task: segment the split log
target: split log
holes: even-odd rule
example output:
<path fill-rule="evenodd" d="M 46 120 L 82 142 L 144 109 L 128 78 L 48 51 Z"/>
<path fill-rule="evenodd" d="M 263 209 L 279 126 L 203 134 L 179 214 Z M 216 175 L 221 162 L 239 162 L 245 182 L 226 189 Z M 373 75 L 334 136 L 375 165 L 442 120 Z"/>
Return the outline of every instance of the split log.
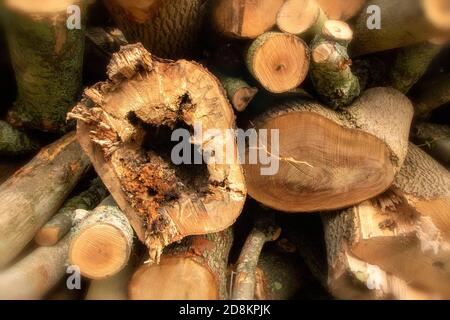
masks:
<path fill-rule="evenodd" d="M 450 279 L 450 173 L 417 147 L 410 144 L 407 158 L 391 189 L 379 197 L 362 203 L 335 215 L 325 216 L 325 228 L 328 232 L 327 245 L 331 256 L 337 253 L 336 246 L 340 241 L 345 241 L 351 254 L 363 261 L 377 266 L 410 284 L 415 285 L 429 292 L 440 294 L 448 294 Z"/>
<path fill-rule="evenodd" d="M 221 232 L 199 236 L 186 237 L 182 242 L 166 248 L 159 264 L 143 264 L 134 274 L 129 285 L 129 298 L 135 300 L 176 300 L 180 299 L 187 300 L 223 300 L 228 298 L 227 287 L 227 275 L 228 257 L 233 239 L 232 229 L 229 228 Z"/>
<path fill-rule="evenodd" d="M 150 261 L 157 261 L 165 246 L 186 236 L 220 231 L 232 225 L 241 212 L 246 196 L 246 191 L 242 170 L 237 155 L 235 137 L 228 131 L 234 128 L 234 114 L 217 79 L 198 64 L 182 60 L 175 62 L 161 61 L 151 56 L 141 45 L 124 46 L 120 52 L 114 55 L 108 70 L 110 80 L 85 90 L 85 98 L 73 111 L 70 116 L 78 119 L 78 140 L 91 159 L 98 173 L 120 207 L 128 217 L 139 239 L 146 244 L 150 251 Z M 197 129 L 191 142 L 195 146 L 194 161 L 198 154 L 202 163 L 201 153 L 208 155 L 208 164 L 204 165 L 186 165 L 192 162 L 190 156 L 183 166 L 177 166 L 170 162 L 172 150 L 168 150 L 169 140 L 163 133 L 178 128 L 188 127 Z M 219 130 L 220 134 L 213 137 L 205 133 L 210 129 Z"/>
<path fill-rule="evenodd" d="M 268 217 L 258 216 L 255 225 L 248 236 L 242 249 L 238 260 L 236 264 L 234 280 L 232 290 L 231 299 L 236 300 L 253 300 L 255 291 L 256 281 L 256 270 L 261 252 L 265 243 L 271 241 L 275 241 L 279 236 L 281 232 L 281 229 L 275 225 L 274 217 Z"/>
<path fill-rule="evenodd" d="M 19 155 L 28 154 L 38 150 L 39 146 L 39 143 L 25 133 L 18 130 L 14 128 L 6 122 L 0 120 L 0 155 L 15 156 Z"/>
<path fill-rule="evenodd" d="M 215 5 L 212 12 L 212 23 L 214 27 L 218 32 L 223 34 L 228 37 L 243 39 L 254 39 L 271 29 L 275 25 L 277 14 L 284 1 L 282 0 L 218 0 Z"/>
<path fill-rule="evenodd" d="M 416 117 L 427 117 L 432 111 L 449 102 L 450 102 L 450 73 L 444 73 L 438 75 L 434 78 L 430 80 L 422 82 L 417 85 L 413 99 Z"/>
<path fill-rule="evenodd" d="M 201 38 L 201 30 L 207 7 L 207 0 L 142 0 L 138 1 L 120 0 L 104 0 L 104 2 L 118 26 L 124 33 L 127 40 L 131 43 L 142 42 L 145 47 L 157 57 L 175 59 L 193 57 L 198 50 L 197 46 Z"/>
<path fill-rule="evenodd" d="M 85 0 L 53 0 L 38 4 L 34 1 L 7 0 L 5 4 L 6 8 L 6 21 L 8 42 L 18 88 L 18 95 L 17 100 L 8 115 L 8 122 L 17 127 L 23 127 L 55 132 L 66 131 L 67 125 L 65 118 L 66 114 L 75 103 L 81 90 L 82 70 L 84 46 L 84 24 L 87 4 Z M 69 30 L 67 26 L 68 15 L 67 10 L 70 5 L 75 5 L 79 7 L 81 12 L 81 29 Z"/>
<path fill-rule="evenodd" d="M 367 0 L 316 0 L 320 6 L 325 12 L 329 19 L 332 19 L 346 21 L 356 16 L 361 10 L 364 6 Z"/>
<path fill-rule="evenodd" d="M 0 266 L 4 266 L 20 253 L 20 252 L 34 236 L 39 229 L 60 207 L 80 179 L 90 166 L 89 158 L 84 155 L 77 141 L 74 133 L 70 133 L 49 146 L 43 149 L 27 164 L 0 186 Z"/>
<path fill-rule="evenodd" d="M 69 259 L 71 264 L 79 266 L 81 273 L 88 278 L 93 279 L 101 279 L 109 277 L 118 273 L 126 266 L 129 260 L 133 243 L 133 231 L 127 219 L 117 206 L 111 196 L 104 200 L 77 226 L 72 239 L 69 250 Z"/>
<path fill-rule="evenodd" d="M 298 87 L 305 79 L 308 73 L 310 60 L 309 50 L 304 41 L 294 35 L 285 33 L 273 32 L 269 32 L 263 34 L 253 41 L 247 51 L 246 58 L 246 62 L 248 70 L 263 87 L 270 92 L 275 93 L 283 93 Z"/>
<path fill-rule="evenodd" d="M 412 107 L 410 101 L 397 90 L 389 88 L 374 88 L 368 90 L 352 105 L 343 112 L 338 113 L 312 101 L 293 99 L 284 99 L 254 120 L 253 126 L 256 130 L 267 129 L 267 140 L 259 143 L 259 156 L 270 159 L 273 169 L 279 169 L 272 175 L 262 175 L 261 170 L 268 165 L 245 163 L 244 168 L 248 191 L 253 198 L 269 207 L 288 212 L 305 212 L 329 210 L 347 207 L 378 195 L 389 187 L 402 164 L 407 152 L 407 142 L 412 115 Z M 279 142 L 273 137 L 272 129 L 278 130 Z M 247 147 L 245 160 L 250 152 Z"/>
<path fill-rule="evenodd" d="M 450 11 L 448 8 L 448 0 L 399 0 L 395 1 L 387 0 L 369 0 L 365 8 L 355 20 L 354 25 L 355 39 L 352 43 L 350 52 L 353 57 L 411 45 L 441 36 L 450 31 Z M 380 28 L 367 28 L 376 17 L 380 23 Z M 371 11 L 367 13 L 369 7 L 375 9 L 375 14 Z"/>
<path fill-rule="evenodd" d="M 258 89 L 249 85 L 245 80 L 240 77 L 232 76 L 225 75 L 224 73 L 215 73 L 221 82 L 227 94 L 228 99 L 236 111 L 240 112 L 244 111 L 253 98 L 257 93 Z"/>
<path fill-rule="evenodd" d="M 62 207 L 35 235 L 34 239 L 37 244 L 41 246 L 53 246 L 68 233 L 71 228 L 80 221 L 80 219 L 83 214 L 76 214 L 77 209 L 90 210 L 96 207 L 99 202 L 107 196 L 107 191 L 100 179 L 97 178 L 92 181 L 90 187 L 86 190 L 66 201 Z"/>
<path fill-rule="evenodd" d="M 293 34 L 299 36 L 303 39 L 308 42 L 317 34 L 321 31 L 323 25 L 327 18 L 324 12 L 317 3 L 316 0 L 286 0 L 280 9 L 277 16 L 277 26 L 281 31 Z"/>
<path fill-rule="evenodd" d="M 414 126 L 413 137 L 416 142 L 421 148 L 432 156 L 442 164 L 448 168 L 450 168 L 450 127 L 443 125 L 428 123 L 419 123 Z"/>

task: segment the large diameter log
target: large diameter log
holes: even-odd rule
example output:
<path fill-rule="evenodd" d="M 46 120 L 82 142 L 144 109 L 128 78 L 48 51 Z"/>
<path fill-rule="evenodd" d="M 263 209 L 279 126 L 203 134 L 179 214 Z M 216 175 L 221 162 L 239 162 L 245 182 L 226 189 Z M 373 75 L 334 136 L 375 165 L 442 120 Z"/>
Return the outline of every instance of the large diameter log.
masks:
<path fill-rule="evenodd" d="M 86 90 L 84 99 L 69 115 L 79 120 L 77 133 L 80 143 L 91 159 L 98 173 L 120 207 L 129 219 L 139 239 L 146 244 L 150 251 L 150 261 L 157 261 L 162 250 L 165 246 L 186 236 L 220 231 L 232 225 L 241 212 L 246 196 L 244 178 L 237 154 L 235 137 L 228 132 L 235 127 L 233 111 L 218 80 L 198 64 L 182 60 L 175 62 L 161 61 L 151 56 L 141 44 L 124 46 L 119 53 L 115 54 L 109 67 L 109 80 Z M 170 137 L 158 136 L 157 129 L 169 131 L 180 126 L 197 127 L 197 132 L 191 141 L 199 152 L 209 155 L 207 165 L 188 165 L 193 161 L 185 161 L 185 166 L 177 166 L 170 161 L 171 152 L 168 141 Z M 210 134 L 205 134 L 210 128 L 220 132 L 211 139 Z M 157 139 L 164 140 L 158 148 Z"/>
<path fill-rule="evenodd" d="M 415 111 L 415 116 L 420 117 L 427 117 L 434 110 L 442 106 L 450 101 L 450 73 L 443 73 L 436 76 L 431 80 L 422 82 L 417 85 L 416 91 L 413 99 Z"/>
<path fill-rule="evenodd" d="M 39 143 L 30 137 L 26 134 L 14 128 L 6 122 L 0 120 L 0 155 L 15 156 L 24 154 L 31 153 L 39 148 Z"/>
<path fill-rule="evenodd" d="M 308 73 L 310 60 L 309 50 L 304 41 L 294 35 L 290 34 L 275 32 L 269 32 L 263 34 L 253 41 L 247 51 L 246 60 L 247 67 L 249 71 L 258 82 L 267 90 L 274 93 L 283 93 L 298 87 L 305 79 Z"/>
<path fill-rule="evenodd" d="M 216 30 L 228 37 L 243 39 L 254 39 L 265 32 L 270 30 L 275 24 L 278 11 L 283 4 L 283 0 L 220 0 L 215 3 L 211 16 L 212 18 L 212 23 Z"/>
<path fill-rule="evenodd" d="M 7 0 L 5 4 L 6 8 L 6 18 L 7 34 L 10 53 L 16 77 L 18 92 L 17 100 L 8 115 L 8 121 L 15 126 L 31 128 L 47 131 L 63 131 L 68 127 L 65 118 L 66 114 L 75 103 L 81 91 L 82 70 L 84 46 L 84 26 L 87 3 L 83 0 L 53 0 L 38 4 L 34 1 Z M 68 21 L 68 8 L 72 5 L 79 6 L 81 13 L 81 29 L 70 30 L 67 25 Z"/>
<path fill-rule="evenodd" d="M 26 245 L 34 236 L 39 229 L 60 207 L 80 179 L 90 166 L 89 158 L 84 155 L 77 141 L 74 133 L 70 133 L 44 149 L 27 164 L 0 186 L 0 266 L 3 266 L 12 260 Z"/>
<path fill-rule="evenodd" d="M 407 46 L 422 42 L 439 36 L 450 31 L 450 11 L 448 8 L 449 0 L 372 0 L 367 2 L 365 7 L 356 19 L 354 23 L 355 40 L 352 43 L 350 52 L 352 56 L 358 56 Z M 376 16 L 379 9 L 379 16 L 380 28 L 368 28 L 369 20 L 377 17 Z M 366 9 L 370 6 L 376 10 L 375 15 L 371 10 L 369 14 Z"/>
<path fill-rule="evenodd" d="M 201 30 L 207 7 L 207 0 L 142 0 L 138 1 L 118 0 L 104 0 L 104 2 L 118 26 L 124 33 L 127 39 L 130 43 L 141 42 L 153 54 L 159 57 L 175 59 L 191 57 L 198 51 L 197 47 L 201 38 Z"/>
<path fill-rule="evenodd" d="M 448 168 L 450 168 L 450 127 L 443 125 L 428 123 L 419 123 L 414 126 L 414 130 L 412 135 L 418 145 L 425 151 L 432 156 L 442 164 Z"/>
<path fill-rule="evenodd" d="M 345 21 L 350 19 L 357 15 L 363 8 L 367 0 L 316 0 L 319 5 L 328 17 L 329 19 L 340 20 Z"/>
<path fill-rule="evenodd" d="M 228 257 L 233 239 L 232 230 L 229 228 L 221 232 L 199 236 L 186 237 L 181 243 L 172 245 L 166 249 L 159 264 L 143 264 L 134 274 L 129 285 L 129 298 L 135 300 L 215 300 L 219 299 L 223 300 L 228 298 L 227 285 L 227 273 Z"/>
<path fill-rule="evenodd" d="M 121 271 L 127 264 L 129 260 L 133 243 L 133 230 L 125 216 L 117 206 L 111 196 L 104 200 L 77 226 L 71 241 L 69 252 L 69 259 L 71 264 L 79 266 L 81 273 L 85 276 L 91 279 L 103 279 L 114 275 Z"/>
<path fill-rule="evenodd" d="M 412 105 L 404 95 L 394 89 L 386 88 L 374 88 L 368 90 L 353 104 L 342 112 L 335 112 L 313 101 L 292 99 L 286 99 L 275 104 L 274 108 L 266 112 L 253 121 L 255 130 L 267 129 L 267 141 L 259 142 L 259 157 L 264 157 L 270 160 L 273 175 L 263 175 L 261 170 L 268 166 L 260 163 L 252 164 L 245 160 L 244 168 L 248 191 L 253 198 L 269 207 L 288 212 L 305 212 L 327 210 L 346 207 L 376 196 L 388 188 L 402 165 L 407 151 L 407 142 L 412 115 Z M 247 148 L 246 160 L 250 154 Z"/>
<path fill-rule="evenodd" d="M 410 284 L 415 285 L 427 291 L 442 295 L 448 295 L 450 280 L 450 173 L 419 148 L 410 144 L 407 158 L 403 167 L 390 190 L 377 198 L 360 204 L 335 215 L 325 216 L 325 228 L 329 234 L 327 244 L 331 256 L 335 250 L 335 246 L 341 241 L 345 241 L 352 255 L 361 260 L 370 264 L 375 265 Z"/>

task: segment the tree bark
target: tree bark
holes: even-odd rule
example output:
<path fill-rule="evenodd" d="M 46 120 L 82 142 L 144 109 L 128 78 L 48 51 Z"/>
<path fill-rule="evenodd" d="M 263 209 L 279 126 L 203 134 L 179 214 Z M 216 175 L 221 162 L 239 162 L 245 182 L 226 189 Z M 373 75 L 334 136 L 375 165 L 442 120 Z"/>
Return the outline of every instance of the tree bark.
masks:
<path fill-rule="evenodd" d="M 412 135 L 416 143 L 425 151 L 432 156 L 442 164 L 448 168 L 450 168 L 450 127 L 448 126 L 429 123 L 419 123 L 414 126 L 414 130 Z"/>
<path fill-rule="evenodd" d="M 298 87 L 305 79 L 309 70 L 310 57 L 309 50 L 304 41 L 294 35 L 276 32 L 269 32 L 263 34 L 253 41 L 247 51 L 246 58 L 246 62 L 248 70 L 259 83 L 267 90 L 273 93 L 283 93 Z"/>
<path fill-rule="evenodd" d="M 135 300 L 176 300 L 180 299 L 187 300 L 223 300 L 228 298 L 227 285 L 227 275 L 228 257 L 233 239 L 232 230 L 229 228 L 217 233 L 188 237 L 178 244 L 174 244 L 166 249 L 159 264 L 143 264 L 134 274 L 129 285 L 129 298 Z"/>
<path fill-rule="evenodd" d="M 18 130 L 14 128 L 6 122 L 0 120 L 0 155 L 15 156 L 32 153 L 32 152 L 37 151 L 39 147 L 39 143 L 25 133 Z"/>
<path fill-rule="evenodd" d="M 79 266 L 81 273 L 88 278 L 97 280 L 106 278 L 114 275 L 121 271 L 127 264 L 129 260 L 133 244 L 133 231 L 127 219 L 117 206 L 111 196 L 104 200 L 77 226 L 72 239 L 69 250 L 69 259 L 73 265 Z"/>
<path fill-rule="evenodd" d="M 48 1 L 44 4 L 38 5 L 33 1 L 7 0 L 6 5 L 6 20 L 8 43 L 18 88 L 17 100 L 8 113 L 8 122 L 17 127 L 23 127 L 54 132 L 67 131 L 68 127 L 64 116 L 75 103 L 81 90 L 85 29 L 84 25 L 87 3 L 83 0 Z M 72 5 L 77 5 L 81 10 L 81 29 L 69 30 L 66 24 L 68 19 L 67 8 Z"/>
<path fill-rule="evenodd" d="M 229 101 L 236 111 L 241 112 L 245 110 L 253 98 L 257 93 L 258 89 L 248 84 L 245 80 L 240 77 L 226 75 L 223 73 L 215 73 L 221 82 L 227 94 Z"/>
<path fill-rule="evenodd" d="M 157 261 L 165 246 L 188 235 L 216 232 L 232 225 L 241 212 L 246 195 L 243 173 L 237 155 L 235 137 L 228 131 L 234 128 L 234 114 L 217 79 L 198 64 L 182 60 L 175 62 L 161 61 L 153 57 L 140 45 L 129 45 L 114 55 L 108 70 L 110 80 L 85 90 L 85 99 L 69 115 L 78 119 L 78 139 L 92 161 L 97 172 L 121 208 L 128 217 L 138 236 L 149 248 L 151 261 Z M 199 153 L 209 155 L 208 164 L 204 165 L 188 165 L 193 161 L 184 159 L 184 166 L 175 166 L 170 160 L 173 151 L 168 143 L 170 131 L 180 127 L 196 128 L 193 144 Z M 206 133 L 210 128 L 221 132 L 212 138 Z"/>
<path fill-rule="evenodd" d="M 41 246 L 53 246 L 63 237 L 69 232 L 73 225 L 75 225 L 80 218 L 76 213 L 76 209 L 90 210 L 96 207 L 108 194 L 106 189 L 99 178 L 95 178 L 88 189 L 73 197 L 66 201 L 62 207 L 35 235 L 34 239 L 37 244 Z"/>
<path fill-rule="evenodd" d="M 410 284 L 418 286 L 429 292 L 447 296 L 450 282 L 449 260 L 450 242 L 450 212 L 450 173 L 417 147 L 410 144 L 407 158 L 393 185 L 390 190 L 377 198 L 360 204 L 335 215 L 325 216 L 325 228 L 328 232 L 327 244 L 331 256 L 335 256 L 340 242 L 344 241 L 348 246 L 350 254 L 363 261 L 377 266 Z M 329 265 L 334 266 L 333 260 Z"/>
<path fill-rule="evenodd" d="M 365 92 L 357 101 L 344 111 L 338 113 L 312 101 L 293 99 L 283 99 L 270 106 L 269 110 L 252 121 L 254 129 L 278 130 L 279 140 L 274 146 L 272 134 L 268 135 L 268 142 L 259 143 L 259 156 L 270 158 L 273 169 L 278 169 L 274 175 L 262 175 L 261 170 L 267 165 L 245 163 L 244 168 L 248 191 L 253 198 L 269 207 L 288 212 L 307 212 L 329 210 L 346 207 L 376 196 L 388 188 L 402 165 L 407 151 L 407 142 L 412 115 L 412 105 L 404 95 L 394 89 L 386 88 L 373 88 Z M 245 159 L 248 159 L 249 151 L 247 147 Z"/>
<path fill-rule="evenodd" d="M 77 141 L 74 133 L 71 133 L 45 148 L 27 164 L 0 186 L 0 267 L 5 265 L 18 255 L 39 229 L 60 207 L 80 179 L 90 166 L 89 160 L 82 151 Z"/>

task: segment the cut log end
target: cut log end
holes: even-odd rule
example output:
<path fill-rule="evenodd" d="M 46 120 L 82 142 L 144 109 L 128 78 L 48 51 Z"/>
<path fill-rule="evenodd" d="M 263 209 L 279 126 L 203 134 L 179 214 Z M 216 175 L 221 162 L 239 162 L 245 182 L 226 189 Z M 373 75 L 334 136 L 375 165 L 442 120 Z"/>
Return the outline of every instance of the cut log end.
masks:
<path fill-rule="evenodd" d="M 450 1 L 446 0 L 423 0 L 423 4 L 427 18 L 439 29 L 446 32 L 450 31 Z"/>
<path fill-rule="evenodd" d="M 322 30 L 322 36 L 328 39 L 335 41 L 339 43 L 349 43 L 353 38 L 353 32 L 349 25 L 343 21 L 335 20 L 329 20 L 324 23 Z"/>
<path fill-rule="evenodd" d="M 303 34 L 315 24 L 319 18 L 321 9 L 314 0 L 287 0 L 283 5 L 279 11 L 277 17 L 277 26 L 281 31 L 297 35 Z"/>

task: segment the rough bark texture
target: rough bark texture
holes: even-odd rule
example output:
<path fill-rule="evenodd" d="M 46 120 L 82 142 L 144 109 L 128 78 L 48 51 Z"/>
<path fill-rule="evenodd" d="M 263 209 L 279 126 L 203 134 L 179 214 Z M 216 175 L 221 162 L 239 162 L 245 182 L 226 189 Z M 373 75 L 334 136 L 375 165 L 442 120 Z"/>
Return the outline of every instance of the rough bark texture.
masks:
<path fill-rule="evenodd" d="M 278 159 L 279 167 L 275 175 L 262 175 L 260 170 L 266 166 L 260 164 L 251 164 L 247 162 L 244 166 L 247 185 L 249 193 L 253 198 L 267 206 L 287 212 L 305 212 L 327 210 L 346 207 L 372 197 L 385 191 L 390 185 L 403 163 L 407 150 L 407 142 L 412 115 L 412 105 L 406 97 L 395 89 L 387 88 L 374 88 L 368 90 L 354 103 L 342 112 L 335 112 L 313 101 L 294 99 L 283 99 L 270 106 L 269 110 L 252 121 L 254 129 L 279 130 L 278 150 L 272 144 L 271 137 L 259 147 L 274 164 Z"/>
<path fill-rule="evenodd" d="M 107 196 L 108 192 L 99 178 L 95 178 L 88 189 L 73 197 L 66 201 L 62 207 L 35 235 L 34 239 L 37 244 L 41 246 L 54 246 L 60 239 L 66 235 L 79 218 L 76 213 L 76 209 L 90 210 L 97 206 L 100 202 L 103 199 Z"/>
<path fill-rule="evenodd" d="M 216 73 L 224 88 L 227 94 L 228 99 L 236 111 L 240 112 L 244 111 L 253 98 L 257 93 L 258 89 L 249 85 L 246 81 L 239 77 L 229 76 L 222 73 Z"/>
<path fill-rule="evenodd" d="M 127 264 L 129 260 L 133 243 L 133 230 L 124 214 L 122 213 L 110 195 L 98 205 L 77 227 L 72 238 L 69 251 L 69 258 L 72 264 L 79 266 L 81 273 L 85 276 L 91 279 L 103 279 L 114 275 L 122 270 Z"/>
<path fill-rule="evenodd" d="M 448 32 L 449 28 L 449 12 L 439 8 L 437 3 L 441 2 L 443 3 L 448 0 L 400 0 L 396 1 L 386 0 L 369 0 L 364 8 L 374 5 L 379 7 L 381 17 L 381 28 L 368 29 L 368 18 L 372 15 L 367 13 L 365 8 L 355 19 L 354 25 L 355 39 L 352 43 L 350 52 L 351 56 L 358 56 L 407 46 L 422 42 L 440 36 L 444 32 Z"/>
<path fill-rule="evenodd" d="M 258 216 L 255 225 L 248 236 L 242 249 L 238 260 L 236 264 L 236 268 L 231 299 L 236 300 L 253 300 L 255 291 L 256 281 L 256 270 L 261 252 L 265 243 L 267 242 L 276 240 L 280 236 L 281 229 L 275 225 L 274 217 L 266 217 Z"/>
<path fill-rule="evenodd" d="M 428 116 L 430 112 L 449 102 L 450 102 L 450 73 L 443 73 L 438 75 L 434 78 L 428 81 L 425 81 L 419 84 L 418 85 L 413 99 L 416 117 L 424 117 Z"/>
<path fill-rule="evenodd" d="M 80 179 L 90 166 L 89 160 L 82 151 L 77 141 L 74 133 L 70 133 L 44 149 L 27 164 L 0 186 L 0 266 L 4 266 L 18 254 L 34 236 L 39 229 L 60 207 Z"/>
<path fill-rule="evenodd" d="M 186 236 L 220 231 L 234 223 L 241 211 L 246 195 L 243 173 L 237 157 L 235 137 L 228 131 L 234 128 L 234 114 L 217 79 L 198 64 L 182 60 L 175 62 L 161 61 L 151 56 L 140 44 L 123 47 L 120 52 L 114 55 L 108 70 L 109 80 L 86 90 L 84 100 L 68 115 L 78 119 L 78 139 L 92 161 L 96 170 L 121 208 L 128 217 L 138 236 L 149 248 L 151 261 L 157 261 L 162 250 L 165 246 Z M 180 126 L 198 129 L 190 143 L 195 144 L 197 150 L 210 156 L 205 168 L 200 165 L 191 165 L 187 168 L 176 166 L 170 161 L 171 152 L 152 144 L 158 137 L 157 128 L 172 130 Z M 213 138 L 204 133 L 209 129 L 220 130 Z M 162 141 L 162 146 L 167 146 L 167 141 Z"/>
<path fill-rule="evenodd" d="M 18 90 L 17 100 L 8 115 L 8 122 L 17 127 L 24 127 L 55 132 L 65 131 L 67 127 L 65 119 L 66 114 L 75 103 L 81 90 L 82 71 L 85 29 L 84 25 L 87 3 L 83 0 L 50 1 L 38 7 L 34 1 L 25 1 L 7 0 L 6 4 L 7 12 L 5 13 L 8 42 L 12 61 L 15 72 Z M 68 17 L 67 8 L 71 5 L 78 5 L 81 9 L 82 29 L 69 30 L 66 25 Z"/>
<path fill-rule="evenodd" d="M 414 126 L 413 137 L 418 145 L 425 151 L 431 155 L 442 164 L 448 168 L 450 168 L 450 127 L 448 126 L 429 123 L 419 123 Z"/>
<path fill-rule="evenodd" d="M 176 59 L 192 57 L 195 53 L 198 42 L 201 41 L 201 31 L 208 1 L 206 0 L 145 0 L 137 3 L 133 1 L 123 0 L 104 0 L 105 4 L 120 28 L 124 33 L 128 41 L 132 43 L 141 42 L 153 54 L 159 57 L 164 58 Z"/>
<path fill-rule="evenodd" d="M 223 300 L 228 298 L 227 285 L 227 275 L 228 257 L 233 240 L 232 230 L 229 228 L 221 232 L 184 238 L 179 244 L 174 244 L 166 248 L 159 265 L 144 264 L 135 272 L 129 285 L 129 298 L 138 300 L 147 299 L 219 299 Z"/>
<path fill-rule="evenodd" d="M 14 128 L 6 122 L 0 120 L 0 155 L 13 156 L 21 155 L 31 153 L 35 151 L 39 148 L 39 143 L 25 133 L 18 130 Z"/>

